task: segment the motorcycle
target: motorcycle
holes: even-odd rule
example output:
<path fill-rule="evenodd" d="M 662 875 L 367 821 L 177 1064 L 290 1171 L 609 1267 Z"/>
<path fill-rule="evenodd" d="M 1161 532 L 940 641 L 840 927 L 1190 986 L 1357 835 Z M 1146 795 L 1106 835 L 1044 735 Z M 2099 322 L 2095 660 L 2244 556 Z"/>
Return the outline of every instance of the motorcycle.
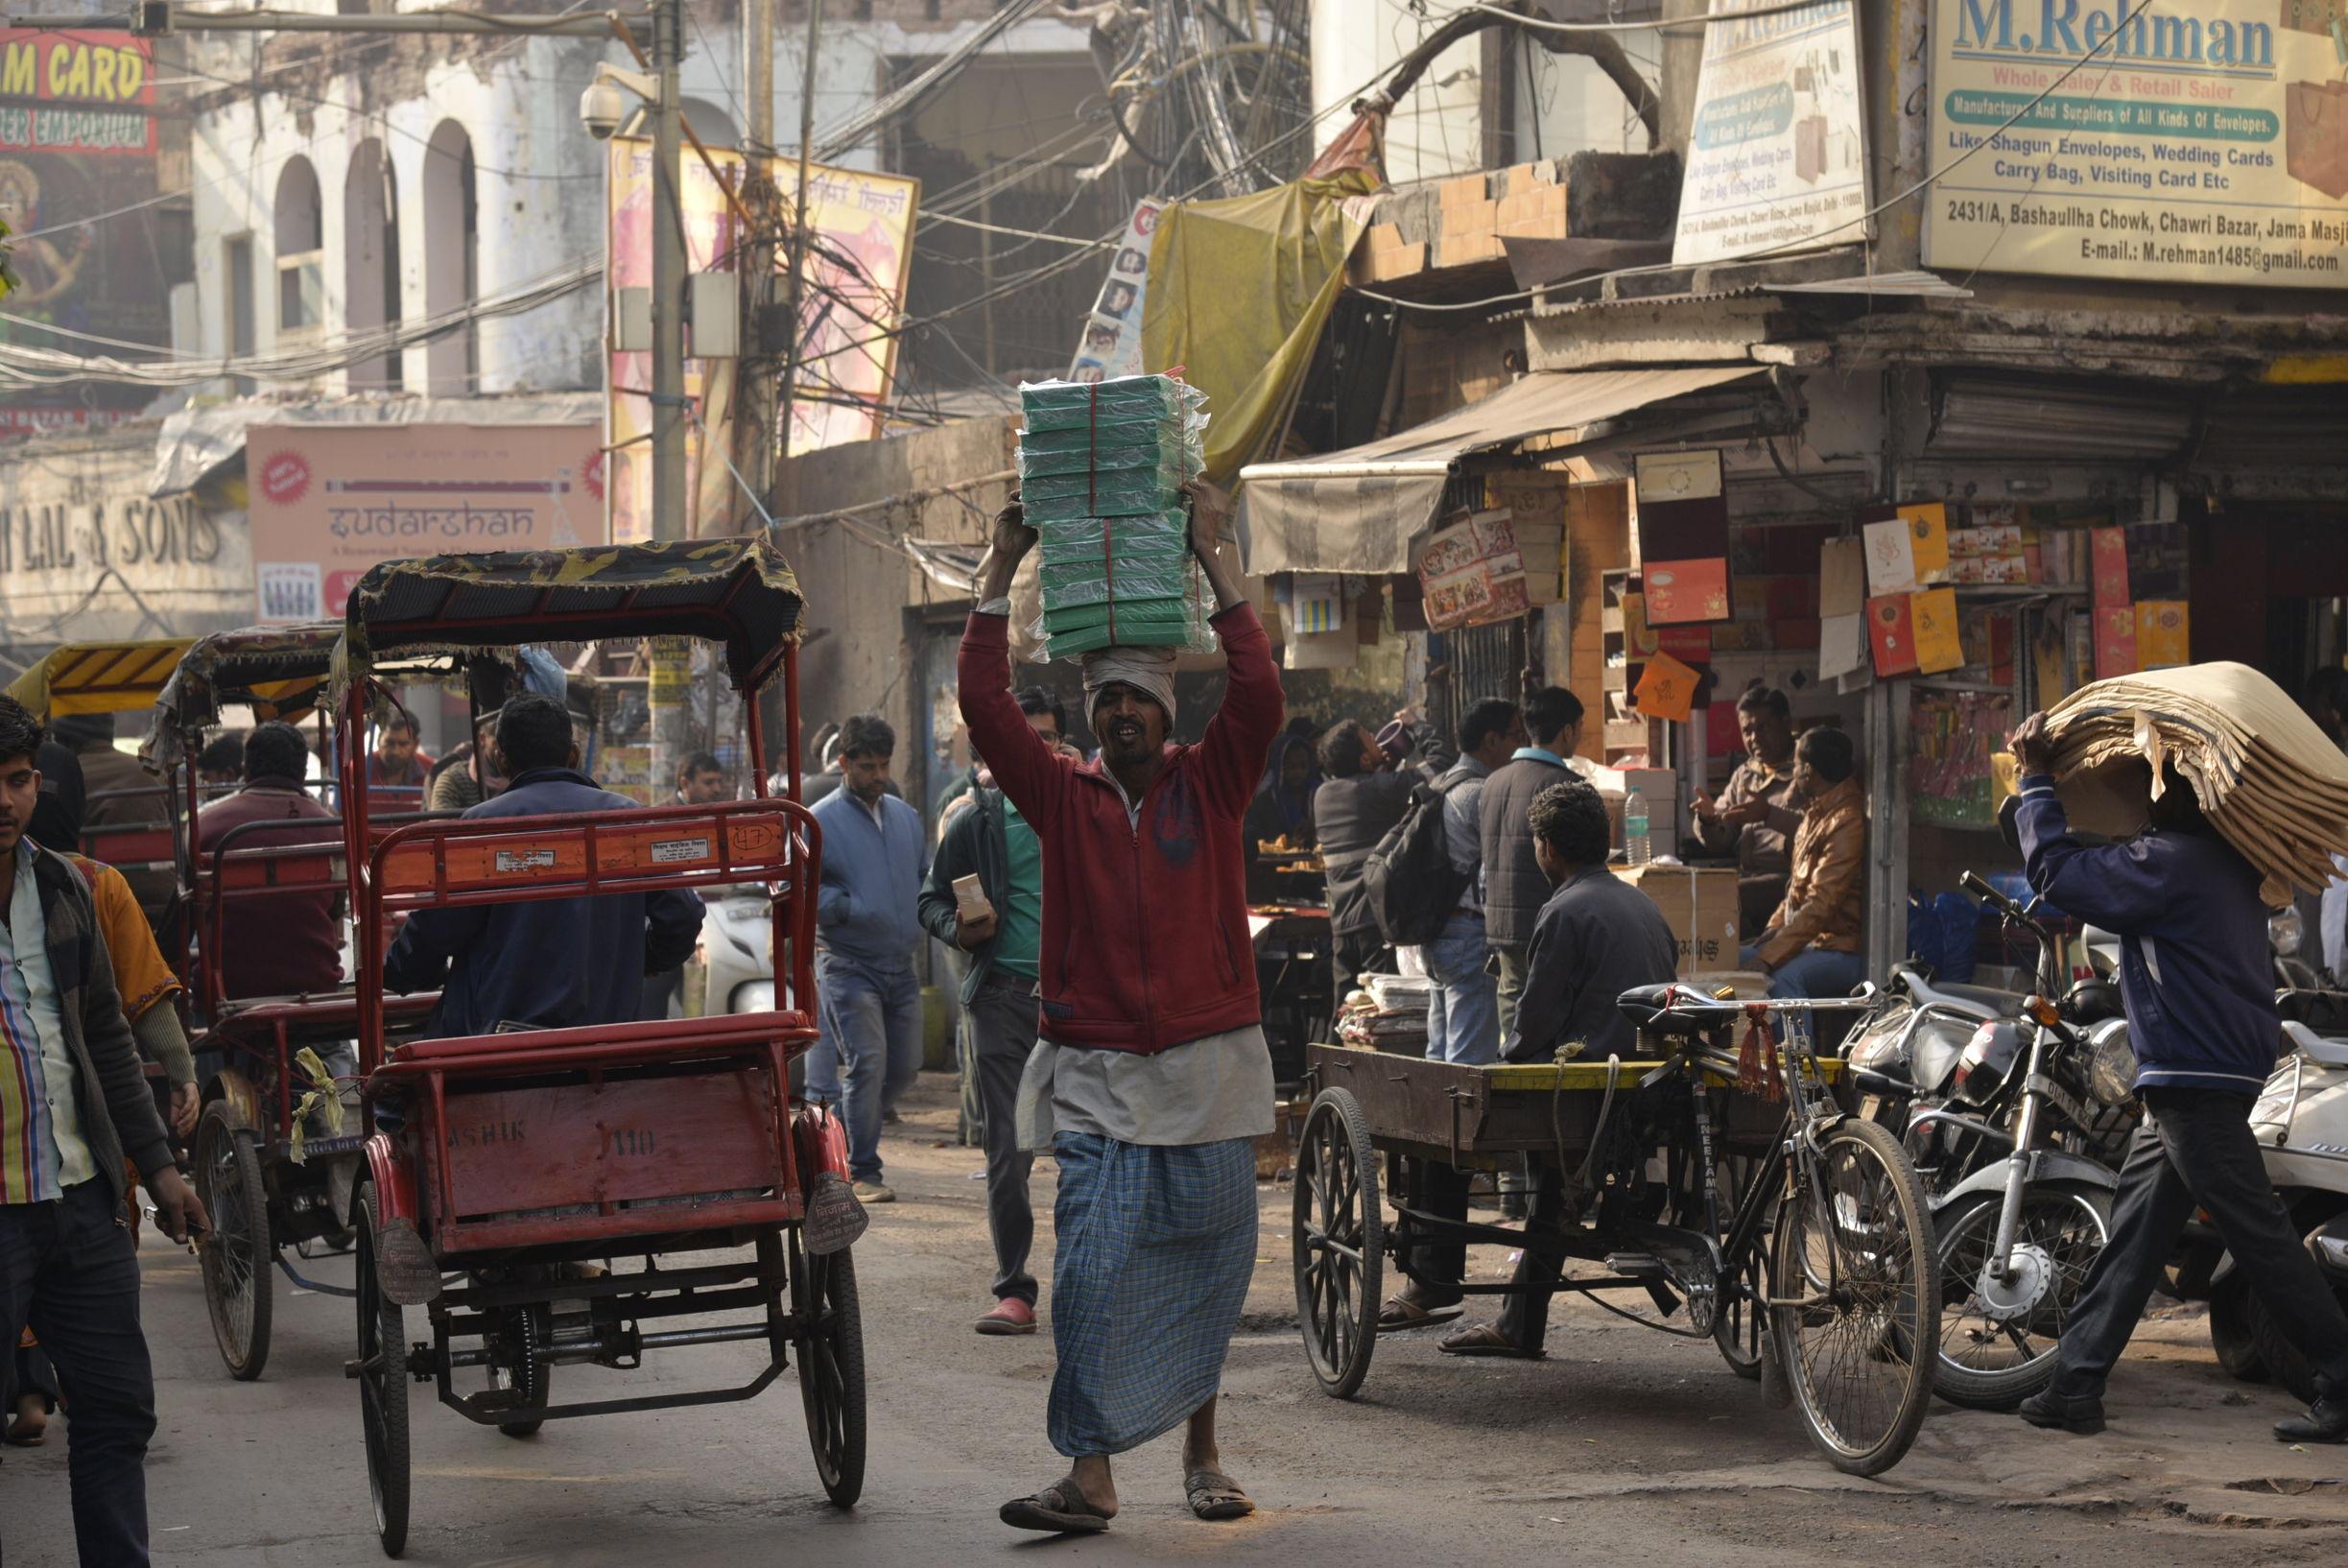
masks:
<path fill-rule="evenodd" d="M 1933 1386 L 1941 1397 L 1969 1408 L 2008 1409 L 2051 1381 L 2061 1328 L 2108 1236 L 2115 1176 L 2107 1153 L 2133 1127 L 2132 1058 L 2110 982 L 2096 975 L 2065 988 L 2060 941 L 2033 914 L 1968 872 L 1963 886 L 2038 942 L 2037 990 L 2004 1007 L 2002 993 L 1936 986 L 1919 970 L 1895 975 L 1907 1010 L 1894 1003 L 1862 1027 L 1845 1057 L 1868 1114 L 1901 1136 L 1925 1180 L 1933 1209 L 1944 1291 Z"/>

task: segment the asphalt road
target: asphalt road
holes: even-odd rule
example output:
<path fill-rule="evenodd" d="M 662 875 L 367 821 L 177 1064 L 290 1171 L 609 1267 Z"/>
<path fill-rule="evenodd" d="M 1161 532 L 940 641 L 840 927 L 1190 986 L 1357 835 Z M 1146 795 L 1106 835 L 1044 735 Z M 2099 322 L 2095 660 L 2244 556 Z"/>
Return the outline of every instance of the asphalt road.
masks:
<path fill-rule="evenodd" d="M 2079 1565 L 2338 1563 L 2348 1546 L 2347 1451 L 2291 1451 L 2266 1435 L 2283 1396 L 2224 1378 L 2192 1312 L 2149 1324 L 2113 1385 L 2111 1430 L 2092 1440 L 2031 1432 L 2013 1419 L 1937 1407 L 1910 1459 L 1880 1482 L 1853 1482 L 1813 1458 L 1795 1415 L 1769 1408 L 1713 1353 L 1561 1302 L 1543 1364 L 1460 1363 L 1437 1356 L 1428 1334 L 1385 1341 L 1360 1398 L 1332 1402 L 1310 1380 L 1293 1324 L 1285 1184 L 1265 1186 L 1263 1259 L 1225 1378 L 1225 1459 L 1264 1509 L 1239 1525 L 1201 1525 L 1181 1509 L 1175 1436 L 1130 1456 L 1119 1468 L 1126 1509 L 1108 1537 L 1064 1541 L 1014 1534 L 995 1521 L 997 1504 L 1062 1473 L 1041 1434 L 1051 1339 L 985 1340 L 969 1331 L 990 1273 L 976 1152 L 947 1146 L 949 1085 L 926 1077 L 908 1123 L 884 1148 L 903 1201 L 881 1209 L 858 1252 L 871 1378 L 871 1457 L 864 1503 L 850 1513 L 829 1508 L 814 1479 L 796 1385 L 790 1377 L 748 1404 L 560 1422 L 523 1441 L 471 1424 L 414 1389 L 415 1507 L 408 1561 L 486 1568 L 726 1568 L 783 1562 L 836 1568 L 961 1562 L 1487 1565 L 1512 1555 L 1607 1563 Z M 348 1302 L 278 1289 L 275 1350 L 258 1384 L 230 1383 L 217 1360 L 193 1259 L 151 1239 L 144 1259 L 162 1423 L 149 1471 L 155 1561 L 200 1568 L 360 1568 L 382 1560 L 371 1528 L 354 1387 L 340 1374 L 353 1337 Z M 0 1472 L 0 1532 L 11 1566 L 72 1563 L 62 1427 L 43 1449 L 8 1451 Z M 640 1372 L 562 1367 L 557 1389 L 596 1392 L 743 1380 L 755 1353 L 732 1344 L 655 1355 Z M 1039 1211 L 1049 1217 L 1049 1162 L 1035 1177 Z"/>

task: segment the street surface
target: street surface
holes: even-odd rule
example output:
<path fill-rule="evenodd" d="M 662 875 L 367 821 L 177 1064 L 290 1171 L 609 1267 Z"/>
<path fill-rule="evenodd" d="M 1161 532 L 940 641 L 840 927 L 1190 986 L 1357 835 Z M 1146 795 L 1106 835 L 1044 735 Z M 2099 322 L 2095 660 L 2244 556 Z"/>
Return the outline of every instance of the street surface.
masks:
<path fill-rule="evenodd" d="M 1316 1390 L 1293 1328 L 1286 1183 L 1265 1186 L 1260 1268 L 1225 1378 L 1224 1459 L 1264 1510 L 1242 1524 L 1201 1525 L 1180 1508 L 1177 1434 L 1119 1462 L 1125 1510 L 1107 1536 L 1061 1541 L 1008 1532 L 994 1518 L 999 1502 L 1064 1473 L 1041 1435 L 1052 1356 L 1048 1327 L 1032 1339 L 984 1340 L 969 1331 L 990 1274 L 978 1152 L 951 1146 L 951 1084 L 926 1074 L 883 1151 L 902 1201 L 879 1208 L 858 1254 L 870 1377 L 872 1452 L 863 1506 L 833 1511 L 815 1483 L 794 1375 L 747 1404 L 554 1423 L 527 1441 L 473 1425 L 414 1388 L 415 1502 L 408 1562 L 487 1568 L 737 1568 L 773 1563 L 856 1568 L 973 1561 L 1393 1565 L 1541 1562 L 1762 1564 L 2338 1564 L 2348 1544 L 2344 1451 L 2286 1449 L 2265 1429 L 2290 1408 L 2277 1391 L 2234 1383 L 2216 1368 L 2196 1308 L 2146 1326 L 2111 1390 L 2112 1428 L 2099 1439 L 2072 1438 L 1937 1404 L 1908 1461 L 1880 1482 L 1846 1479 L 1813 1457 L 1795 1414 L 1771 1409 L 1705 1344 L 1669 1339 L 1561 1300 L 1542 1365 L 1442 1359 L 1426 1332 L 1383 1342 L 1360 1398 L 1342 1405 Z M 372 1532 L 354 1388 L 340 1375 L 353 1335 L 347 1302 L 278 1290 L 274 1349 L 262 1382 L 232 1384 L 216 1357 L 194 1260 L 149 1234 L 144 1262 L 162 1424 L 149 1467 L 155 1561 L 191 1568 L 363 1568 L 383 1561 Z M 62 1429 L 42 1449 L 8 1450 L 0 1473 L 0 1529 L 14 1568 L 72 1564 Z M 557 1392 L 618 1390 L 623 1378 L 705 1385 L 747 1377 L 756 1353 L 728 1345 L 654 1354 L 641 1372 L 560 1367 Z M 1040 1162 L 1033 1190 L 1048 1216 L 1053 1172 Z M 1049 1281 L 1047 1224 L 1036 1272 Z"/>

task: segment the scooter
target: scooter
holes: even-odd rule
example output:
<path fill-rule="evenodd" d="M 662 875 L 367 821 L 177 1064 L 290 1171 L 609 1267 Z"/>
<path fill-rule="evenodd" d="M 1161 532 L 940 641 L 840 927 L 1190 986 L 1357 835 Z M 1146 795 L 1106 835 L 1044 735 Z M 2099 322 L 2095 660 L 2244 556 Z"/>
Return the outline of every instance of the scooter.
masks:
<path fill-rule="evenodd" d="M 2270 1180 L 2330 1286 L 2348 1307 L 2348 1018 L 2338 992 L 2286 992 L 2281 998 L 2285 1052 L 2248 1116 Z M 2247 1381 L 2276 1380 L 2304 1401 L 2315 1398 L 2314 1368 L 2281 1334 L 2207 1222 L 2197 1220 L 2189 1232 L 2188 1250 L 2171 1281 L 2191 1290 L 2205 1266 L 2213 1347 L 2228 1371 Z"/>

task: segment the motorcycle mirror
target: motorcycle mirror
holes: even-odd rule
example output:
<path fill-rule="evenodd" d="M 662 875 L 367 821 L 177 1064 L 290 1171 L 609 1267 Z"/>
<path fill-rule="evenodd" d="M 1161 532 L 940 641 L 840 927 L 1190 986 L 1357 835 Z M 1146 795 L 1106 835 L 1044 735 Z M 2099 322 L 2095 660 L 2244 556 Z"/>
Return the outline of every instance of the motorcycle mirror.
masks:
<path fill-rule="evenodd" d="M 2009 849 L 2020 852 L 2021 846 L 2018 828 L 2019 796 L 2009 796 L 2001 802 L 1998 812 L 1998 827 L 2002 838 Z"/>

